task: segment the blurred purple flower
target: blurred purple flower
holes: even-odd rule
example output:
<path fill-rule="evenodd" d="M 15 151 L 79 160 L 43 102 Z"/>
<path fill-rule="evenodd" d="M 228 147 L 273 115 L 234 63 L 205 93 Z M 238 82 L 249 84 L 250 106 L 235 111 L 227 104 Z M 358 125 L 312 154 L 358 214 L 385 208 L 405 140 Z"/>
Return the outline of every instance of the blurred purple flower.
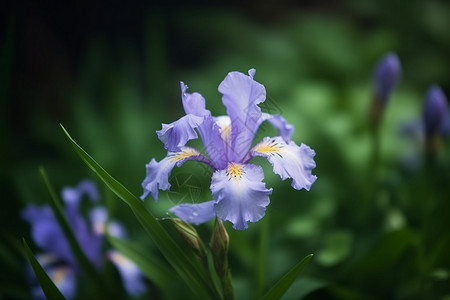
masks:
<path fill-rule="evenodd" d="M 440 135 L 446 129 L 445 126 L 448 122 L 447 118 L 448 118 L 447 104 L 447 100 L 445 95 L 442 90 L 438 85 L 434 85 L 429 88 L 425 97 L 425 100 L 423 112 L 425 133 L 427 139 L 435 135 Z"/>
<path fill-rule="evenodd" d="M 170 124 L 163 124 L 163 128 L 156 133 L 168 151 L 168 156 L 159 162 L 153 159 L 146 166 L 147 174 L 142 184 L 144 192 L 140 199 L 144 200 L 150 194 L 158 202 L 158 190 L 169 190 L 170 186 L 168 178 L 175 165 L 179 167 L 187 160 L 201 161 L 211 167 L 214 171 L 210 188 L 214 200 L 198 204 L 183 204 L 173 207 L 170 211 L 186 222 L 197 224 L 203 223 L 216 216 L 222 220 L 227 220 L 233 223 L 233 229 L 242 230 L 248 228 L 247 221 L 256 222 L 264 216 L 272 189 L 266 189 L 263 179 L 263 172 L 260 166 L 249 163 L 256 156 L 266 157 L 273 167 L 274 172 L 283 179 L 292 178 L 292 187 L 299 190 L 303 188 L 309 190 L 317 177 L 311 174 L 316 165 L 313 159 L 315 151 L 303 144 L 299 146 L 292 141 L 293 126 L 287 123 L 285 119 L 279 115 L 263 114 L 258 104 L 265 102 L 266 94 L 264 86 L 254 80 L 255 69 L 251 69 L 248 76 L 239 72 L 230 72 L 219 86 L 218 90 L 223 95 L 222 101 L 227 110 L 228 116 L 213 117 L 205 107 L 205 99 L 198 93 L 187 94 L 187 86 L 181 81 L 181 91 L 182 101 L 186 116 Z M 271 123 L 279 132 L 279 136 L 271 138 L 267 137 L 255 146 L 251 147 L 256 131 L 265 120 Z M 196 128 L 202 140 L 207 156 L 192 148 L 185 146 L 188 141 L 197 137 Z"/>
<path fill-rule="evenodd" d="M 31 204 L 22 211 L 22 218 L 31 224 L 31 235 L 36 245 L 42 249 L 45 253 L 37 255 L 37 259 L 49 276 L 67 299 L 75 298 L 76 284 L 75 275 L 81 271 L 71 250 L 70 246 L 51 209 L 47 204 L 41 207 Z M 92 210 L 88 222 L 83 218 L 79 211 L 80 202 L 85 194 L 93 201 L 98 201 L 99 197 L 97 188 L 92 181 L 81 181 L 76 188 L 69 187 L 63 188 L 62 195 L 65 205 L 65 213 L 80 246 L 87 257 L 96 268 L 101 268 L 106 256 L 102 249 L 106 230 L 113 236 L 120 238 L 125 238 L 125 230 L 120 224 L 114 221 L 107 222 L 107 211 L 102 207 L 97 207 Z M 124 287 L 130 295 L 137 296 L 145 291 L 142 275 L 137 266 L 122 255 L 122 260 L 112 260 L 117 267 L 124 283 Z M 42 289 L 38 285 L 33 272 L 29 267 L 28 276 L 33 281 L 32 294 L 34 299 L 45 299 Z M 130 278 L 137 283 L 129 285 Z"/>
<path fill-rule="evenodd" d="M 374 71 L 373 82 L 375 97 L 380 102 L 381 106 L 385 106 L 391 94 L 397 83 L 401 73 L 401 65 L 399 59 L 395 53 L 389 52 L 380 59 L 376 66 Z"/>

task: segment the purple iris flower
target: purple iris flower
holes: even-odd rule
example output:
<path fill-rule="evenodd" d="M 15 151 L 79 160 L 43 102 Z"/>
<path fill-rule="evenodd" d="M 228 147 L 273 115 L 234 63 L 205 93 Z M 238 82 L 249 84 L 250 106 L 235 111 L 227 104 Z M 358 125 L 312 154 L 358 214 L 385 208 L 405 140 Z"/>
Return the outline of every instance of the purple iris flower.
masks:
<path fill-rule="evenodd" d="M 124 238 L 126 233 L 122 225 L 114 221 L 107 222 L 107 211 L 102 207 L 98 206 L 90 211 L 89 222 L 82 217 L 79 211 L 79 206 L 83 196 L 87 195 L 91 200 L 97 202 L 99 198 L 98 190 L 92 181 L 81 181 L 76 188 L 67 187 L 63 189 L 62 195 L 65 205 L 65 213 L 80 246 L 87 257 L 97 269 L 101 268 L 106 258 L 110 259 L 117 268 L 122 278 L 126 291 L 134 297 L 146 291 L 141 272 L 135 264 L 115 250 L 108 251 L 107 255 L 103 252 L 104 236 L 106 231 L 118 238 Z M 47 204 L 41 207 L 31 204 L 22 211 L 22 217 L 31 224 L 31 235 L 35 243 L 43 250 L 42 254 L 37 255 L 37 259 L 49 276 L 67 299 L 74 299 L 76 292 L 76 275 L 81 271 L 71 250 L 70 246 L 51 209 Z M 32 284 L 32 295 L 34 299 L 45 299 L 43 292 L 39 286 L 30 267 L 28 276 Z"/>
<path fill-rule="evenodd" d="M 171 172 L 175 165 L 179 167 L 187 160 L 199 161 L 211 167 L 214 171 L 211 182 L 212 201 L 195 204 L 181 204 L 169 210 L 184 221 L 197 225 L 217 216 L 220 220 L 233 222 L 233 229 L 243 230 L 248 227 L 247 222 L 256 222 L 264 216 L 272 189 L 267 189 L 262 181 L 264 176 L 262 168 L 249 162 L 256 156 L 266 157 L 273 167 L 273 171 L 283 179 L 292 178 L 292 187 L 299 190 L 303 188 L 308 191 L 317 178 L 311 171 L 316 166 L 313 158 L 316 152 L 306 145 L 298 145 L 290 140 L 294 129 L 282 116 L 263 113 L 258 105 L 264 102 L 266 97 L 265 87 L 253 79 L 256 70 L 250 69 L 248 75 L 238 72 L 230 72 L 219 86 L 218 90 L 223 95 L 222 101 L 227 110 L 227 116 L 213 117 L 205 107 L 205 99 L 198 93 L 187 94 L 187 86 L 181 81 L 181 93 L 185 116 L 170 124 L 163 124 L 157 135 L 168 151 L 167 157 L 159 162 L 153 159 L 146 166 L 147 172 L 146 177 L 142 184 L 144 191 L 140 199 L 144 200 L 149 194 L 158 202 L 158 190 L 169 190 L 170 186 L 168 180 Z M 266 137 L 259 143 L 252 147 L 254 136 L 259 127 L 266 120 L 280 132 L 278 137 Z M 197 131 L 202 140 L 206 155 L 195 149 L 186 146 L 187 141 L 198 138 Z"/>

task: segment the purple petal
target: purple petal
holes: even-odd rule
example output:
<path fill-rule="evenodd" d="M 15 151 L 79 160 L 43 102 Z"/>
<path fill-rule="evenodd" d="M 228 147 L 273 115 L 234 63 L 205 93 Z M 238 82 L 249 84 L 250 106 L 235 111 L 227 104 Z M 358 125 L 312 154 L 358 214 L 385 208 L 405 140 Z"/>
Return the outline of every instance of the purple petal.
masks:
<path fill-rule="evenodd" d="M 74 299 L 76 292 L 76 283 L 75 272 L 72 268 L 67 265 L 61 265 L 55 266 L 56 263 L 58 263 L 58 258 L 52 255 L 46 254 L 40 254 L 36 256 L 36 258 L 43 268 L 47 274 L 67 300 Z M 31 267 L 29 267 L 26 272 L 31 285 L 33 299 L 46 299 L 46 298 L 37 280 L 36 276 Z"/>
<path fill-rule="evenodd" d="M 249 71 L 250 77 L 239 72 L 230 72 L 219 86 L 218 91 L 223 94 L 222 100 L 227 109 L 227 112 L 231 120 L 231 151 L 229 151 L 228 161 L 241 162 L 244 158 L 251 146 L 257 128 L 258 122 L 261 116 L 261 109 L 256 105 L 265 101 L 266 93 L 264 86 L 253 80 L 254 70 Z"/>
<path fill-rule="evenodd" d="M 200 94 L 196 93 L 190 94 L 186 92 L 188 87 L 181 81 L 182 100 L 184 109 L 186 113 L 201 117 L 205 117 L 203 121 L 197 128 L 202 140 L 206 152 L 211 160 L 212 165 L 216 169 L 220 169 L 225 167 L 227 162 L 226 160 L 225 149 L 221 137 L 220 128 L 216 123 L 211 115 L 210 111 L 205 109 L 205 100 Z"/>
<path fill-rule="evenodd" d="M 68 204 L 78 205 L 82 197 L 86 195 L 93 201 L 97 202 L 99 199 L 99 194 L 96 185 L 93 181 L 87 180 L 83 180 L 75 187 L 67 187 L 63 188 L 62 193 L 62 197 L 65 203 Z"/>
<path fill-rule="evenodd" d="M 278 130 L 280 136 L 282 136 L 285 142 L 288 143 L 292 140 L 291 139 L 294 129 L 293 125 L 287 123 L 286 119 L 280 115 L 279 114 L 275 115 L 271 115 L 266 113 L 262 113 L 262 115 L 259 121 L 258 128 L 264 121 L 268 121 L 274 128 Z"/>
<path fill-rule="evenodd" d="M 194 139 L 198 137 L 195 129 L 203 122 L 204 118 L 190 114 L 189 114 L 170 124 L 162 124 L 162 129 L 157 132 L 158 137 L 164 144 L 165 149 L 172 152 L 179 151 L 183 147 L 184 147 L 189 140 Z"/>
<path fill-rule="evenodd" d="M 299 190 L 303 188 L 309 191 L 310 188 L 317 178 L 311 171 L 316 165 L 313 159 L 316 152 L 303 143 L 300 147 L 292 141 L 288 143 L 285 142 L 281 136 L 271 138 L 265 138 L 250 151 L 253 156 L 262 156 L 267 158 L 272 165 L 274 173 L 279 174 L 283 181 L 287 178 L 292 178 L 292 187 Z"/>
<path fill-rule="evenodd" d="M 174 207 L 169 210 L 170 212 L 174 213 L 177 217 L 186 222 L 197 225 L 206 222 L 214 217 L 215 217 L 214 206 L 214 201 L 210 201 L 197 204 L 181 204 Z"/>
<path fill-rule="evenodd" d="M 250 164 L 245 165 L 234 163 L 230 163 L 226 169 L 216 171 L 213 175 L 211 185 L 212 196 L 215 200 L 214 210 L 216 215 L 222 220 L 227 220 L 233 223 L 233 228 L 239 230 L 243 230 L 248 227 L 247 222 L 256 222 L 264 216 L 266 208 L 270 201 L 268 196 L 272 193 L 272 189 L 266 189 L 265 185 L 262 181 L 263 177 L 262 167 Z"/>
<path fill-rule="evenodd" d="M 141 272 L 137 265 L 118 251 L 112 250 L 108 252 L 108 257 L 114 265 L 115 265 L 121 276 L 124 287 L 127 292 L 133 297 L 138 296 L 146 291 L 147 289 Z"/>
<path fill-rule="evenodd" d="M 67 266 L 62 266 L 60 267 L 56 267 L 49 270 L 46 270 L 49 276 L 66 299 L 74 299 L 76 292 L 76 281 L 75 274 L 74 270 Z"/>
<path fill-rule="evenodd" d="M 175 165 L 180 166 L 187 160 L 205 161 L 206 159 L 200 152 L 192 148 L 188 147 L 184 147 L 178 152 L 169 152 L 166 158 L 157 163 L 155 159 L 152 159 L 150 163 L 146 165 L 147 172 L 146 177 L 143 182 L 142 186 L 144 190 L 143 194 L 140 199 L 144 200 L 150 193 L 157 203 L 158 200 L 158 190 L 167 190 L 170 188 L 170 184 L 168 181 L 171 172 Z"/>
<path fill-rule="evenodd" d="M 227 163 L 227 159 L 226 150 L 228 149 L 224 143 L 221 132 L 221 128 L 216 122 L 214 118 L 209 115 L 202 124 L 198 128 L 205 150 L 209 157 L 211 161 L 212 166 L 216 169 L 222 169 L 226 167 Z"/>
<path fill-rule="evenodd" d="M 186 92 L 188 88 L 188 86 L 182 82 L 180 82 L 181 90 L 182 102 L 184 110 L 187 115 L 191 114 L 196 116 L 203 117 L 210 115 L 210 111 L 205 109 L 205 100 L 201 94 L 197 93 L 193 93 L 191 94 Z"/>
<path fill-rule="evenodd" d="M 52 212 L 51 208 L 47 205 L 40 207 L 33 205 L 29 205 L 22 211 L 22 216 L 31 226 L 31 235 L 36 245 L 46 252 L 49 252 L 62 259 L 66 262 L 71 264 L 75 264 L 75 259 L 72 254 L 70 247 L 61 229 Z"/>

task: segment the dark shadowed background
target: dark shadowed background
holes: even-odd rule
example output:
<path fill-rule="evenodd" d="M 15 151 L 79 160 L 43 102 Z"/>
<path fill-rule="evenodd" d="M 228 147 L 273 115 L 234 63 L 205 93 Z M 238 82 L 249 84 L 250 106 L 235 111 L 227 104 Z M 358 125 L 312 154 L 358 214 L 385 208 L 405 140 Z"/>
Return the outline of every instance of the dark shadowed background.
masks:
<path fill-rule="evenodd" d="M 249 299 L 255 279 L 255 249 L 260 225 L 269 224 L 267 283 L 271 283 L 309 252 L 315 254 L 303 277 L 295 283 L 286 299 L 434 299 L 448 299 L 450 295 L 449 228 L 449 141 L 444 137 L 436 159 L 431 164 L 424 159 L 424 144 L 420 136 L 403 134 L 404 129 L 421 123 L 424 95 L 430 84 L 437 83 L 450 96 L 450 4 L 446 1 L 341 1 L 247 1 L 243 6 L 237 1 L 106 2 L 65 4 L 55 1 L 16 1 L 5 4 L 0 13 L 0 84 L 1 158 L 0 261 L 9 262 L 0 276 L 0 299 L 25 299 L 29 297 L 23 273 L 25 262 L 21 254 L 21 237 L 29 237 L 29 226 L 20 219 L 20 210 L 28 203 L 46 204 L 48 198 L 37 169 L 44 165 L 57 191 L 67 185 L 74 186 L 83 178 L 96 178 L 74 152 L 60 128 L 60 122 L 81 145 L 107 170 L 136 195 L 142 194 L 141 183 L 145 176 L 145 165 L 151 158 L 162 159 L 166 153 L 155 133 L 163 123 L 170 123 L 183 115 L 179 85 L 180 80 L 189 85 L 189 92 L 201 92 L 214 116 L 226 114 L 217 87 L 228 72 L 256 69 L 255 79 L 266 87 L 268 99 L 263 111 L 282 114 L 295 128 L 293 140 L 315 148 L 317 168 L 312 172 L 319 177 L 310 192 L 292 190 L 289 180 L 282 182 L 265 160 L 255 160 L 264 167 L 266 186 L 275 188 L 265 218 L 242 233 L 231 230 L 231 266 L 238 299 Z M 402 64 L 401 80 L 385 110 L 380 130 L 380 152 L 373 170 L 373 141 L 368 122 L 368 112 L 372 95 L 372 70 L 379 58 L 389 51 L 396 52 Z M 171 180 L 193 176 L 192 182 L 200 188 L 193 202 L 210 200 L 210 178 L 193 161 L 174 171 Z M 133 238 L 148 247 L 152 246 L 124 204 L 118 201 L 110 213 L 125 223 Z M 184 200 L 180 195 L 163 192 L 158 205 L 147 199 L 145 204 L 157 216 L 164 217 L 173 204 Z M 268 129 L 259 132 L 255 141 L 276 132 Z M 210 231 L 211 224 L 200 226 L 199 231 Z"/>

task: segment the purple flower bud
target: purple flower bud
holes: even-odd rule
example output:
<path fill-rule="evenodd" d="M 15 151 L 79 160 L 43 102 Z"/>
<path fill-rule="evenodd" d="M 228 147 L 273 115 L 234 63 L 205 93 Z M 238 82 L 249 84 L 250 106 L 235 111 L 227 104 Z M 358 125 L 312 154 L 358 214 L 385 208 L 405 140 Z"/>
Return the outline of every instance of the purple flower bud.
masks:
<path fill-rule="evenodd" d="M 401 65 L 399 59 L 395 53 L 389 52 L 381 58 L 381 59 L 375 67 L 373 81 L 375 96 L 380 101 L 382 106 L 384 106 L 388 100 L 392 92 L 396 85 L 401 73 Z"/>
<path fill-rule="evenodd" d="M 432 136 L 440 134 L 444 127 L 445 122 L 447 115 L 447 101 L 446 97 L 441 88 L 437 85 L 432 85 L 428 90 L 425 99 L 423 115 L 424 117 L 424 122 L 425 132 L 427 139 L 431 138 Z"/>

